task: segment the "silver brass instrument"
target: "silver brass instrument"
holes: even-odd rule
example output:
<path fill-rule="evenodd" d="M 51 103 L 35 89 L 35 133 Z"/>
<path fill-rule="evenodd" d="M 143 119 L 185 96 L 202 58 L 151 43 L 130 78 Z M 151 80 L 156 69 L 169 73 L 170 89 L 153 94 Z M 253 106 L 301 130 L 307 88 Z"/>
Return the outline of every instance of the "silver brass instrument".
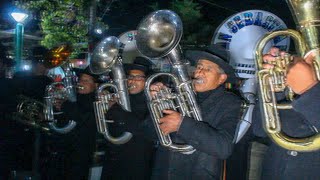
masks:
<path fill-rule="evenodd" d="M 71 53 L 71 48 L 67 45 L 63 45 L 58 47 L 51 50 L 45 60 L 45 65 L 50 68 L 57 66 L 62 66 L 65 72 L 65 77 L 62 82 L 56 82 L 52 83 L 46 87 L 44 101 L 44 109 L 43 107 L 44 118 L 49 124 L 50 129 L 58 133 L 63 134 L 70 132 L 76 125 L 76 122 L 73 120 L 68 120 L 68 124 L 63 127 L 57 127 L 57 121 L 54 116 L 56 114 L 60 114 L 64 112 L 54 112 L 54 102 L 58 99 L 62 99 L 67 100 L 71 102 L 76 102 L 76 90 L 77 86 L 73 76 L 69 62 L 67 62 L 67 59 Z"/>
<path fill-rule="evenodd" d="M 182 21 L 177 14 L 169 10 L 159 10 L 150 14 L 141 21 L 137 29 L 137 34 L 136 38 L 137 48 L 143 55 L 149 58 L 158 58 L 166 56 L 170 61 L 174 72 L 177 76 L 166 74 L 161 75 L 167 75 L 176 80 L 176 86 L 179 87 L 180 97 L 184 97 L 184 93 L 189 95 L 189 99 L 184 99 L 181 103 L 187 103 L 183 107 L 189 107 L 188 111 L 182 113 L 194 118 L 196 120 L 200 121 L 202 120 L 199 107 L 196 102 L 195 94 L 191 82 L 190 77 L 188 76 L 186 64 L 181 57 L 181 51 L 178 43 L 181 39 L 183 31 Z M 154 124 L 156 127 L 158 135 L 161 144 L 173 150 L 188 153 L 196 150 L 188 145 L 180 146 L 172 143 L 170 136 L 165 136 L 159 129 L 159 116 L 163 111 L 152 103 L 158 100 L 151 101 L 152 97 L 150 97 L 148 93 L 149 89 L 147 85 L 145 90 L 148 101 L 148 106 L 153 118 Z M 154 75 L 146 81 L 146 85 L 152 82 Z M 162 102 L 157 104 L 163 104 Z"/>
<path fill-rule="evenodd" d="M 282 62 L 278 62 L 274 69 L 263 69 L 262 50 L 267 42 L 271 39 L 277 36 L 290 36 L 295 40 L 295 44 L 300 56 L 304 56 L 307 51 L 315 50 L 319 50 L 320 26 L 320 0 L 287 0 L 287 2 L 298 26 L 300 32 L 293 30 L 284 30 L 271 33 L 262 38 L 257 45 L 256 52 L 256 63 L 258 70 L 259 94 L 259 98 L 262 109 L 262 117 L 265 130 L 275 143 L 284 148 L 289 150 L 302 151 L 314 151 L 320 149 L 320 135 L 319 133 L 310 137 L 296 138 L 290 137 L 281 131 L 281 126 L 278 114 L 278 109 L 288 109 L 292 108 L 290 103 L 289 105 L 276 104 L 275 92 L 283 91 L 285 87 L 284 83 L 285 69 L 289 62 L 290 58 Z M 319 80 L 320 56 L 318 55 L 313 62 Z M 279 65 L 285 64 L 284 68 Z"/>
<path fill-rule="evenodd" d="M 44 121 L 44 118 L 42 112 L 44 105 L 43 103 L 37 100 L 25 96 L 19 95 L 18 98 L 19 103 L 17 106 L 17 113 L 13 114 L 15 120 L 16 120 L 21 123 L 31 127 L 34 128 L 39 129 L 45 132 L 50 132 L 50 128 L 47 127 L 47 122 Z"/>
<path fill-rule="evenodd" d="M 161 130 L 159 126 L 160 121 L 158 120 L 164 116 L 162 111 L 166 109 L 171 109 L 180 112 L 184 116 L 193 117 L 194 107 L 189 103 L 193 103 L 191 97 L 192 99 L 192 94 L 184 89 L 186 84 L 181 83 L 177 76 L 173 74 L 169 73 L 158 73 L 149 77 L 146 83 L 145 87 L 145 92 L 147 95 L 148 106 L 150 111 L 152 112 L 151 115 L 159 138 L 162 145 L 169 148 L 174 151 L 183 152 L 191 152 L 195 149 L 190 145 L 182 144 L 184 145 L 178 144 L 174 144 L 171 139 L 170 135 L 164 135 Z M 151 85 L 154 80 L 160 76 L 169 76 L 173 80 L 175 92 L 171 92 L 171 89 L 167 88 L 161 89 L 155 96 L 157 97 L 152 98 L 149 90 Z"/>
<path fill-rule="evenodd" d="M 129 132 L 125 132 L 119 137 L 114 137 L 109 133 L 108 126 L 108 120 L 106 120 L 105 115 L 110 107 L 108 105 L 110 100 L 116 99 L 123 109 L 127 111 L 131 111 L 131 109 L 128 92 L 127 81 L 121 60 L 120 58 L 122 45 L 123 45 L 117 37 L 111 36 L 101 41 L 95 49 L 93 53 L 92 59 L 90 63 L 90 68 L 93 73 L 98 74 L 102 74 L 111 70 L 113 74 L 113 83 L 105 83 L 100 85 L 96 93 L 97 99 L 94 103 L 95 116 L 97 123 L 98 132 L 103 134 L 105 138 L 114 144 L 123 144 L 127 142 L 132 138 L 132 134 Z M 108 93 L 104 94 L 106 88 L 112 88 L 116 93 L 112 94 Z"/>
<path fill-rule="evenodd" d="M 48 68 L 53 68 L 57 66 L 63 65 L 67 65 L 66 72 L 66 77 L 63 82 L 56 82 L 52 83 L 46 87 L 45 91 L 45 95 L 42 102 L 29 98 L 23 97 L 21 101 L 17 107 L 17 114 L 22 118 L 17 118 L 25 124 L 30 125 L 33 127 L 38 128 L 47 132 L 53 130 L 54 132 L 64 134 L 70 131 L 76 126 L 76 122 L 72 120 L 69 120 L 67 125 L 63 127 L 57 127 L 57 121 L 53 115 L 64 113 L 62 112 L 54 112 L 54 103 L 56 99 L 67 99 L 73 102 L 76 101 L 76 97 L 75 90 L 76 86 L 72 79 L 70 68 L 68 63 L 66 63 L 67 59 L 71 53 L 70 47 L 66 45 L 62 45 L 49 51 L 49 53 L 44 56 L 44 65 Z"/>

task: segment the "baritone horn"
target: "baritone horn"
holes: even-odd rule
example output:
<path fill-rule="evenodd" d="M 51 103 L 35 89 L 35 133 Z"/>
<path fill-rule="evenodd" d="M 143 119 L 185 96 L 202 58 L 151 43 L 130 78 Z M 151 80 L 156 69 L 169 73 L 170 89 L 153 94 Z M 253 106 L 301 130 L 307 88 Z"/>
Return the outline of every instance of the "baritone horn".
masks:
<path fill-rule="evenodd" d="M 287 30 L 277 31 L 266 35 L 258 42 L 255 54 L 256 58 L 256 65 L 258 69 L 259 95 L 259 99 L 262 109 L 261 113 L 265 130 L 274 142 L 285 149 L 304 152 L 320 150 L 320 134 L 318 133 L 310 137 L 296 138 L 290 137 L 281 131 L 281 126 L 278 114 L 278 109 L 290 109 L 292 108 L 291 104 L 284 105 L 276 103 L 275 92 L 283 91 L 285 87 L 284 80 L 287 65 L 290 63 L 290 58 L 285 58 L 284 63 L 278 62 L 274 69 L 263 69 L 262 51 L 267 42 L 277 36 L 289 36 L 293 38 L 299 54 L 302 58 L 307 52 L 314 51 L 319 51 L 320 25 L 320 0 L 287 0 L 290 10 L 294 17 L 296 23 L 300 32 L 293 30 Z M 320 73 L 319 69 L 320 61 L 319 53 L 313 62 L 318 80 L 320 80 Z M 286 66 L 280 66 L 284 64 Z"/>
<path fill-rule="evenodd" d="M 117 37 L 111 36 L 102 40 L 94 50 L 92 59 L 89 66 L 92 73 L 97 74 L 102 74 L 111 71 L 113 75 L 113 83 L 107 83 L 101 84 L 96 92 L 96 100 L 93 105 L 94 105 L 95 117 L 96 119 L 98 132 L 104 135 L 105 138 L 114 144 L 123 144 L 128 142 L 132 138 L 132 134 L 129 132 L 124 132 L 121 136 L 117 137 L 113 137 L 110 133 L 108 129 L 108 123 L 110 123 L 105 116 L 109 108 L 109 101 L 113 100 L 117 100 L 123 109 L 127 111 L 131 111 L 126 77 L 120 57 L 123 44 L 120 41 Z M 107 92 L 111 89 L 115 91 L 115 93 L 111 93 Z"/>
<path fill-rule="evenodd" d="M 45 95 L 42 102 L 29 98 L 25 97 L 21 97 L 22 101 L 18 104 L 17 109 L 19 116 L 23 116 L 19 120 L 26 124 L 38 129 L 48 132 L 53 131 L 57 133 L 64 134 L 69 132 L 76 126 L 76 122 L 72 120 L 68 120 L 68 124 L 63 127 L 57 126 L 57 121 L 55 115 L 64 113 L 62 112 L 58 112 L 54 110 L 54 104 L 57 99 L 67 99 L 71 101 L 76 101 L 75 88 L 76 88 L 69 65 L 68 58 L 71 53 L 71 47 L 67 45 L 63 45 L 47 51 L 48 50 L 42 49 L 46 51 L 39 54 L 34 54 L 34 58 L 42 61 L 46 68 L 54 68 L 54 67 L 66 65 L 68 68 L 64 68 L 66 75 L 63 82 L 55 82 L 47 85 L 45 91 Z"/>
<path fill-rule="evenodd" d="M 175 83 L 179 93 L 177 100 L 181 100 L 181 105 L 172 105 L 172 107 L 176 106 L 187 107 L 189 108 L 184 112 L 180 112 L 181 114 L 185 114 L 199 121 L 202 120 L 199 107 L 196 102 L 195 94 L 187 70 L 186 63 L 182 57 L 182 54 L 179 45 L 183 31 L 182 21 L 178 15 L 172 11 L 168 10 L 159 10 L 150 14 L 141 21 L 137 29 L 137 35 L 136 40 L 137 48 L 140 52 L 140 53 L 149 58 L 160 58 L 164 57 L 168 58 L 176 75 L 168 74 L 158 74 L 171 77 Z M 196 150 L 190 145 L 180 145 L 172 143 L 170 136 L 164 135 L 160 129 L 159 124 L 159 119 L 162 115 L 162 104 L 166 104 L 168 102 L 162 102 L 165 98 L 161 98 L 152 100 L 149 93 L 149 87 L 154 78 L 159 75 L 154 75 L 147 79 L 145 92 L 148 101 L 147 104 L 155 126 L 161 144 L 174 151 L 178 151 L 184 153 L 191 153 Z M 176 101 L 172 99 L 166 99 L 171 103 L 175 103 Z M 188 95 L 188 99 L 184 98 L 186 93 Z M 167 93 L 171 94 L 168 90 Z M 162 97 L 160 94 L 158 97 Z M 167 95 L 162 96 L 166 97 Z"/>
<path fill-rule="evenodd" d="M 70 55 L 72 50 L 71 46 L 67 45 L 62 45 L 55 48 L 51 49 L 45 58 L 44 65 L 48 68 L 52 68 L 56 67 L 61 66 L 64 71 L 65 76 L 62 82 L 54 82 L 47 86 L 45 91 L 44 104 L 44 108 L 43 110 L 45 121 L 47 121 L 50 129 L 56 132 L 61 134 L 65 134 L 69 132 L 76 126 L 76 122 L 73 120 L 68 120 L 68 124 L 63 127 L 57 127 L 57 121 L 54 116 L 64 112 L 55 112 L 53 107 L 54 107 L 55 102 L 59 99 L 67 100 L 71 102 L 76 102 L 76 88 L 82 88 L 77 86 L 75 81 L 75 77 L 72 72 L 70 63 L 67 61 Z"/>

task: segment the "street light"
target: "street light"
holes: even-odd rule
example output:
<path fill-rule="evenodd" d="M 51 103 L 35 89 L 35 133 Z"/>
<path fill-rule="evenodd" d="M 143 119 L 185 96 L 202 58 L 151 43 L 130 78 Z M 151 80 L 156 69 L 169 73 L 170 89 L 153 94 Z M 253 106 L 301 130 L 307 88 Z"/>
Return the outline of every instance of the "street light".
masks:
<path fill-rule="evenodd" d="M 16 67 L 16 71 L 20 70 L 22 53 L 23 45 L 23 40 L 24 26 L 23 22 L 27 19 L 28 15 L 28 14 L 20 12 L 14 12 L 10 14 L 14 19 L 16 21 L 15 38 L 15 57 Z"/>

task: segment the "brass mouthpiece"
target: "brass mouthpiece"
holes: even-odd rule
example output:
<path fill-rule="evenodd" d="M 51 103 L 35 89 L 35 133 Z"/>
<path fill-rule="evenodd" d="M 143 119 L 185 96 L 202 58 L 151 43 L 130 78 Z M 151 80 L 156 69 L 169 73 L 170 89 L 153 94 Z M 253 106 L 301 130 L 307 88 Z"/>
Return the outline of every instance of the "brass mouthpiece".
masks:
<path fill-rule="evenodd" d="M 196 78 L 192 79 L 192 82 L 197 84 L 201 84 L 205 82 L 204 81 L 202 78 Z"/>

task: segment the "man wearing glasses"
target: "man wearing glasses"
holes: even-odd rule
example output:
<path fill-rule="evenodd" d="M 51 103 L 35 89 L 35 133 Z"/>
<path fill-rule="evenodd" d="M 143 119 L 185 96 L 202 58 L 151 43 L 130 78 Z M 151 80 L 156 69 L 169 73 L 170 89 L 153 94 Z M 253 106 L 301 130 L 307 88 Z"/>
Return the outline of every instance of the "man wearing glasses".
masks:
<path fill-rule="evenodd" d="M 117 137 L 121 136 L 125 132 L 130 132 L 133 136 L 127 143 L 118 145 L 107 142 L 106 152 L 102 175 L 102 179 L 106 179 L 110 180 L 117 179 L 149 179 L 151 171 L 151 160 L 153 149 L 152 143 L 145 138 L 141 125 L 148 114 L 149 113 L 147 108 L 146 99 L 144 93 L 144 88 L 146 80 L 146 76 L 148 75 L 148 60 L 141 57 L 137 57 L 132 64 L 126 64 L 125 69 L 127 74 L 130 103 L 131 105 L 131 112 L 128 112 L 122 109 L 120 105 L 116 103 L 111 107 L 107 114 L 107 120 L 113 120 L 113 123 L 110 123 L 109 129 L 112 136 Z"/>

